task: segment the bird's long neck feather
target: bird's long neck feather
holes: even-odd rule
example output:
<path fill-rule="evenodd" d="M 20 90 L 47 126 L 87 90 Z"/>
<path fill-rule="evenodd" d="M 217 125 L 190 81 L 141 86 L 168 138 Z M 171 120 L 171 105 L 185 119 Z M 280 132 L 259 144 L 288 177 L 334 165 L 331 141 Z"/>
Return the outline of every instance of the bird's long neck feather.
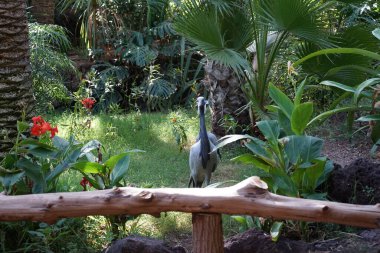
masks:
<path fill-rule="evenodd" d="M 202 164 L 203 168 L 206 168 L 207 164 L 208 159 L 209 161 L 210 155 L 210 144 L 207 133 L 205 121 L 204 104 L 202 107 L 201 105 L 199 109 L 200 119 L 200 133 L 199 133 L 201 145 L 200 155 L 202 158 Z"/>

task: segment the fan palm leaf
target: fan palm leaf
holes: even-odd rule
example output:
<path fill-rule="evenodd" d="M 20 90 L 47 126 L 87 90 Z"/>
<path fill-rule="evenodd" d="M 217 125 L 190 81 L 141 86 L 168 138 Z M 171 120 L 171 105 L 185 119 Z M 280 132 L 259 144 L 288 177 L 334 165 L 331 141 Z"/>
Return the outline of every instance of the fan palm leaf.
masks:
<path fill-rule="evenodd" d="M 212 3 L 207 4 L 200 1 L 192 1 L 184 4 L 182 15 L 176 18 L 174 26 L 178 33 L 182 34 L 191 41 L 196 44 L 198 49 L 204 51 L 208 58 L 233 69 L 237 72 L 241 72 L 246 69 L 249 69 L 249 63 L 242 54 L 252 40 L 252 29 L 248 18 L 240 7 L 231 5 L 226 1 L 215 1 L 213 3 L 220 2 L 216 8 Z M 224 12 L 218 12 L 217 8 L 221 8 Z"/>

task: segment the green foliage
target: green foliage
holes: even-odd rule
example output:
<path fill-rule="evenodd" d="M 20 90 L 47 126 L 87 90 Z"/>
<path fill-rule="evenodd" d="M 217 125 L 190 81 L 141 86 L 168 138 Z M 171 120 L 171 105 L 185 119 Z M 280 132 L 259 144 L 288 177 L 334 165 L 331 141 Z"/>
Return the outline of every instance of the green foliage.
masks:
<path fill-rule="evenodd" d="M 95 188 L 100 190 L 105 189 L 109 189 L 115 186 L 126 186 L 120 182 L 125 179 L 128 171 L 130 160 L 130 154 L 137 152 L 143 152 L 140 150 L 130 150 L 117 155 L 112 156 L 107 160 L 103 163 L 99 162 L 95 162 L 96 159 L 93 155 L 89 160 L 91 161 L 83 161 L 70 164 L 70 167 L 79 171 L 83 174 L 86 178 Z M 96 143 L 98 150 L 100 146 L 100 143 Z"/>
<path fill-rule="evenodd" d="M 233 160 L 244 162 L 243 163 L 252 165 L 255 172 L 268 183 L 270 190 L 276 193 L 296 197 L 300 197 L 323 198 L 323 194 L 316 194 L 317 187 L 326 179 L 326 175 L 332 170 L 332 163 L 321 155 L 323 141 L 319 138 L 308 136 L 300 136 L 292 135 L 278 139 L 280 135 L 280 126 L 278 121 L 271 121 L 263 121 L 257 122 L 257 125 L 267 141 L 265 142 L 248 135 L 232 135 L 222 138 L 222 142 L 216 148 L 222 147 L 229 143 L 242 139 L 248 139 L 245 145 L 252 153 L 239 156 Z"/>
<path fill-rule="evenodd" d="M 24 138 L 16 143 L 14 147 L 5 157 L 1 163 L 0 170 L 0 181 L 4 189 L 7 194 L 21 194 L 32 193 L 55 192 L 58 177 L 69 168 L 71 163 L 75 162 L 81 157 L 89 155 L 89 152 L 97 147 L 97 141 L 92 141 L 82 146 L 71 137 L 68 141 L 62 138 L 55 136 L 51 141 L 46 138 L 42 138 L 38 140 L 28 138 Z M 20 130 L 18 140 L 23 136 Z M 20 121 L 18 124 L 21 125 Z"/>
<path fill-rule="evenodd" d="M 295 98 L 294 99 L 294 103 L 278 88 L 271 84 L 269 86 L 269 94 L 278 107 L 277 108 L 273 107 L 272 109 L 277 111 L 278 120 L 281 126 L 287 135 L 291 135 L 294 134 L 299 135 L 303 135 L 305 130 L 309 125 L 310 120 L 313 114 L 313 103 L 309 102 L 301 103 L 301 100 L 306 82 L 306 78 L 299 86 L 297 89 Z"/>
<path fill-rule="evenodd" d="M 40 107 L 46 109 L 46 105 L 53 103 L 55 101 L 65 101 L 69 99 L 69 92 L 65 86 L 65 76 L 70 75 L 77 75 L 77 71 L 74 66 L 71 60 L 67 57 L 66 53 L 71 47 L 70 43 L 67 37 L 66 30 L 60 26 L 52 25 L 43 25 L 36 23 L 29 23 L 29 32 L 30 50 L 31 54 L 30 59 L 32 68 L 33 86 L 35 97 Z"/>
<path fill-rule="evenodd" d="M 326 194 L 317 191 L 318 186 L 326 181 L 328 174 L 333 170 L 333 163 L 321 155 L 323 143 L 321 139 L 315 137 L 300 135 L 293 135 L 284 137 L 279 140 L 280 132 L 280 126 L 277 120 L 257 122 L 257 126 L 265 138 L 266 142 L 248 135 L 232 135 L 223 137 L 217 147 L 220 148 L 230 143 L 238 140 L 245 139 L 245 146 L 252 152 L 241 155 L 232 160 L 251 165 L 255 175 L 259 176 L 268 184 L 270 191 L 279 194 L 295 197 L 301 197 L 315 199 L 325 199 Z M 240 229 L 246 229 L 250 227 L 260 227 L 260 223 L 254 218 L 250 217 L 234 216 L 233 218 L 241 224 Z M 271 224 L 270 233 L 273 241 L 277 241 L 280 235 L 283 226 L 283 222 L 275 222 Z"/>

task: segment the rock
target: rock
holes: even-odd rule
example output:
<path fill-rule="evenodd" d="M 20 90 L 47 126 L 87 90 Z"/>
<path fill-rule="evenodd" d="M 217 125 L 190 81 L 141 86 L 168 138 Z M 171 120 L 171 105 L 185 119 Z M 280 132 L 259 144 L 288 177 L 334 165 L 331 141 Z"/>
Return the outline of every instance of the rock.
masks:
<path fill-rule="evenodd" d="M 117 240 L 111 244 L 108 248 L 103 251 L 103 253 L 186 253 L 186 251 L 183 247 L 179 246 L 173 247 L 167 246 L 163 241 L 155 239 L 139 236 L 130 236 L 123 239 Z"/>
<path fill-rule="evenodd" d="M 363 204 L 373 204 L 380 203 L 380 164 L 374 163 L 365 159 L 360 158 L 343 168 L 339 166 L 336 166 L 330 176 L 328 182 L 328 196 L 334 201 L 346 203 Z"/>
<path fill-rule="evenodd" d="M 292 240 L 282 237 L 281 236 L 278 242 L 272 242 L 270 236 L 261 231 L 254 229 L 252 229 L 232 237 L 225 240 L 224 248 L 226 253 L 289 253 L 293 252 L 302 253 L 336 253 L 340 252 L 351 253 L 380 253 L 380 229 L 369 230 L 365 230 L 357 234 L 346 234 L 342 237 L 334 239 L 309 243 L 302 241 Z"/>
<path fill-rule="evenodd" d="M 243 233 L 236 235 L 225 240 L 224 247 L 224 252 L 227 253 L 280 253 L 305 252 L 309 252 L 309 246 L 306 242 L 300 241 L 294 241 L 284 238 L 280 238 L 278 242 L 273 242 L 270 236 L 261 231 L 255 229 L 251 229 Z"/>
<path fill-rule="evenodd" d="M 331 253 L 335 252 L 356 253 L 380 253 L 380 229 L 375 229 L 373 230 L 365 230 L 357 234 L 346 234 L 344 237 L 331 240 L 316 242 L 312 244 L 312 248 L 310 252 L 331 252 Z"/>

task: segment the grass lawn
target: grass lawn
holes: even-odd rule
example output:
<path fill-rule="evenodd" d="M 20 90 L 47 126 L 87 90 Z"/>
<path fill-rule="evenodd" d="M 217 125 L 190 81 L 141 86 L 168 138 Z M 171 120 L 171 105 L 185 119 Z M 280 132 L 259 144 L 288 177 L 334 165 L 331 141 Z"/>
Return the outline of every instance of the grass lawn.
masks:
<path fill-rule="evenodd" d="M 188 159 L 190 146 L 194 143 L 199 130 L 199 119 L 195 112 L 179 110 L 171 113 L 131 113 L 123 115 L 114 115 L 102 114 L 93 116 L 91 120 L 91 128 L 85 127 L 85 123 L 88 117 L 81 117 L 74 119 L 75 115 L 71 113 L 65 113 L 49 116 L 53 126 L 58 125 L 59 131 L 59 136 L 66 138 L 73 134 L 77 140 L 83 143 L 95 139 L 101 142 L 104 148 L 103 155 L 104 161 L 110 156 L 123 152 L 128 149 L 139 149 L 146 152 L 132 154 L 128 174 L 126 180 L 127 184 L 139 187 L 187 187 L 189 178 L 189 170 Z M 191 232 L 191 215 L 182 213 L 168 213 L 162 215 L 159 219 L 146 215 L 127 223 L 125 234 L 137 233 L 143 235 L 173 240 Z M 225 147 L 221 150 L 222 160 L 212 177 L 211 183 L 221 182 L 233 180 L 237 182 L 252 175 L 248 166 L 231 162 L 230 159 L 246 151 L 243 147 L 230 145 Z M 93 241 L 90 236 L 86 239 L 91 247 L 99 249 L 103 247 L 111 240 L 107 231 L 104 217 L 92 216 L 85 219 L 87 234 L 95 233 L 98 240 Z M 83 175 L 73 170 L 68 170 L 60 176 L 57 191 L 81 191 L 82 187 L 78 185 Z M 184 128 L 188 139 L 181 152 L 177 144 L 172 130 L 173 116 Z M 225 232 L 229 234 L 236 230 L 236 226 L 226 215 L 224 219 Z M 206 118 L 206 122 L 210 122 L 210 118 Z"/>
<path fill-rule="evenodd" d="M 104 146 L 103 156 L 104 160 L 109 156 L 117 154 L 129 149 L 139 149 L 146 152 L 132 154 L 127 180 L 128 184 L 144 187 L 187 187 L 189 176 L 189 167 L 188 162 L 189 150 L 191 146 L 195 141 L 199 128 L 197 115 L 183 111 L 178 111 L 167 114 L 161 113 L 132 113 L 124 115 L 97 115 L 92 118 L 90 129 L 84 126 L 85 118 L 78 118 L 77 125 L 72 132 L 78 141 L 85 142 L 94 139 L 99 140 Z M 212 178 L 212 183 L 230 180 L 235 180 L 240 181 L 249 175 L 249 170 L 246 166 L 228 161 L 233 157 L 244 151 L 244 149 L 239 147 L 227 147 L 221 150 L 222 156 L 222 160 Z M 174 115 L 179 118 L 186 131 L 188 140 L 183 150 L 181 152 L 175 140 L 172 130 L 172 125 L 171 118 Z M 72 171 L 69 171 L 60 177 L 61 183 L 62 191 L 80 190 L 79 182 L 81 178 L 81 175 Z M 53 124 L 57 124 L 59 128 L 59 136 L 67 138 L 70 134 L 70 127 L 73 115 L 62 113 L 64 114 L 52 117 Z"/>

